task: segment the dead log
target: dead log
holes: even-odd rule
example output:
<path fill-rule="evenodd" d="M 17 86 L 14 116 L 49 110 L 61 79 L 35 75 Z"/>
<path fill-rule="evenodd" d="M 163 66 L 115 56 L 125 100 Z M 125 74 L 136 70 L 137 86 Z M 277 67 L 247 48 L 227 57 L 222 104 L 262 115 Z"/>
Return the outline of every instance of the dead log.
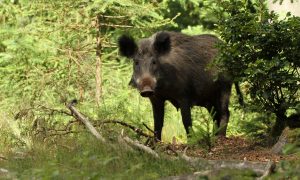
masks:
<path fill-rule="evenodd" d="M 67 105 L 67 106 L 70 110 L 72 112 L 72 116 L 76 119 L 82 122 L 93 135 L 99 140 L 104 143 L 106 141 L 102 136 L 94 127 L 91 122 L 78 111 L 77 110 L 74 106 L 76 103 L 76 101 L 72 101 L 72 102 Z"/>
<path fill-rule="evenodd" d="M 261 180 L 269 175 L 274 172 L 275 166 L 274 162 L 270 161 L 269 161 L 265 167 L 264 166 L 260 167 L 266 169 L 260 169 L 256 166 L 254 170 L 253 168 L 253 164 L 257 165 L 259 163 L 257 162 L 244 162 L 241 164 L 242 163 L 237 161 L 235 162 L 231 161 L 230 163 L 226 161 L 207 161 L 203 159 L 201 161 L 201 167 L 198 166 L 199 169 L 204 169 L 204 167 L 208 170 L 199 171 L 192 173 L 194 174 L 190 174 L 175 176 L 171 176 L 160 179 L 163 180 L 196 180 L 203 176 L 209 179 L 217 175 L 223 169 L 243 170 L 247 169 L 251 170 L 256 173 L 258 177 L 257 180 Z M 220 162 L 221 162 L 220 165 L 216 165 Z M 248 165 L 251 164 L 251 166 Z"/>
<path fill-rule="evenodd" d="M 272 168 L 275 167 L 275 163 L 273 161 L 267 162 L 260 162 L 244 161 L 230 160 L 232 161 L 226 160 L 208 160 L 208 164 L 214 169 L 221 169 L 225 168 L 242 170 L 247 169 L 251 170 L 257 174 L 258 175 L 262 175 L 271 168 L 270 165 L 271 163 Z"/>
<path fill-rule="evenodd" d="M 274 173 L 276 166 L 274 162 L 270 161 L 269 161 L 265 169 L 265 171 L 261 177 L 257 178 L 257 180 L 261 180 L 270 175 L 273 173 Z"/>
<path fill-rule="evenodd" d="M 186 147 L 183 154 L 177 152 L 177 154 L 180 158 L 184 160 L 196 168 L 203 168 L 207 170 L 219 170 L 227 168 L 230 169 L 234 169 L 243 170 L 247 169 L 251 170 L 260 176 L 266 174 L 266 172 L 272 173 L 275 168 L 275 162 L 271 161 L 267 162 L 255 162 L 249 161 L 243 160 L 245 161 L 231 160 L 208 160 L 201 158 L 195 158 L 187 156 L 186 153 L 187 148 Z"/>
<path fill-rule="evenodd" d="M 215 169 L 206 170 L 202 171 L 194 172 L 193 174 L 189 174 L 176 176 L 171 176 L 160 179 L 162 180 L 196 180 L 200 178 L 202 176 L 203 177 L 209 178 L 213 176 L 218 174 L 222 169 L 222 168 L 217 168 Z M 274 172 L 275 166 L 274 162 L 270 161 L 269 161 L 266 166 L 264 172 L 260 177 L 256 178 L 257 180 L 261 180 L 268 176 L 272 173 Z M 235 169 L 244 170 L 244 168 L 242 169 L 236 168 L 237 167 L 231 168 L 232 167 L 230 164 L 230 167 L 224 167 L 224 168 Z M 245 168 L 246 169 L 247 169 L 254 170 L 250 168 Z M 261 174 L 256 174 L 259 175 Z"/>
<path fill-rule="evenodd" d="M 207 172 L 204 172 L 204 174 L 200 173 L 202 174 L 196 174 L 200 172 L 196 172 L 192 174 L 181 175 L 177 176 L 171 176 L 162 178 L 159 180 L 198 180 L 199 178 L 199 176 L 208 176 L 210 172 L 206 174 L 205 173 Z"/>

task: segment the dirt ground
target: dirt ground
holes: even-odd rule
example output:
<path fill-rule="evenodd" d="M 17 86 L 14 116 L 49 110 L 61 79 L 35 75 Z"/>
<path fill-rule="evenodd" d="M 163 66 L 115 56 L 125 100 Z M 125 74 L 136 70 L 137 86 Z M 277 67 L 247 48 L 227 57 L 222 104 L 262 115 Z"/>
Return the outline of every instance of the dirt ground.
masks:
<path fill-rule="evenodd" d="M 278 155 L 274 154 L 270 151 L 271 147 L 262 146 L 262 145 L 256 142 L 246 139 L 242 137 L 219 137 L 214 144 L 210 152 L 206 149 L 199 147 L 189 147 L 186 152 L 187 155 L 193 157 L 199 157 L 211 160 L 239 160 L 256 161 L 265 162 L 270 160 L 275 162 L 279 162 L 281 160 L 294 160 L 298 158 L 297 156 L 289 155 Z M 180 151 L 182 151 L 187 147 L 184 145 L 176 145 L 175 148 Z"/>

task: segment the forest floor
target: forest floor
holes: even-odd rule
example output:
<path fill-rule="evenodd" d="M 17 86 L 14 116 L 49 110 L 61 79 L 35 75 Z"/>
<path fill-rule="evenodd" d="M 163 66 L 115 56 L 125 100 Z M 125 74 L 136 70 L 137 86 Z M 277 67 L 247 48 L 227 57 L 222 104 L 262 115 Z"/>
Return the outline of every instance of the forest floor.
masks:
<path fill-rule="evenodd" d="M 299 160 L 300 158 L 295 155 L 285 155 L 275 154 L 270 151 L 272 147 L 264 145 L 261 143 L 259 143 L 241 136 L 232 136 L 230 137 L 218 137 L 212 147 L 210 151 L 204 148 L 198 147 L 189 147 L 186 152 L 187 155 L 193 157 L 198 157 L 210 160 L 241 160 L 254 161 L 265 162 L 269 161 L 278 162 L 282 160 Z M 173 145 L 174 148 L 179 151 L 183 151 L 187 146 L 183 144 Z"/>
<path fill-rule="evenodd" d="M 42 142 L 36 141 L 31 149 L 15 149 L 11 147 L 7 147 L 0 151 L 0 179 L 132 179 L 133 177 L 137 179 L 172 179 L 176 178 L 187 179 L 191 177 L 198 180 L 199 176 L 195 176 L 195 172 L 207 172 L 203 166 L 195 167 L 188 162 L 176 157 L 174 152 L 166 150 L 157 150 L 161 158 L 155 158 L 147 153 L 132 148 L 128 148 L 122 144 L 115 142 L 111 142 L 110 146 L 106 143 L 102 143 L 89 134 L 82 133 L 77 136 L 71 137 L 65 136 Z M 219 160 L 230 161 L 232 160 L 254 162 L 266 162 L 271 161 L 276 163 L 276 172 L 270 178 L 283 179 L 287 177 L 300 177 L 298 170 L 300 168 L 299 155 L 276 155 L 271 153 L 271 148 L 244 137 L 218 137 L 215 141 L 210 151 L 198 145 L 192 145 L 182 144 L 174 142 L 170 144 L 162 143 L 162 147 L 171 146 L 176 152 L 183 153 L 187 147 L 186 156 L 193 158 L 199 157 L 208 160 Z M 230 171 L 224 169 L 212 174 L 204 175 L 205 179 L 221 179 L 225 177 L 232 179 L 254 179 L 261 176 L 245 170 Z M 286 162 L 291 164 L 281 166 L 282 162 Z"/>

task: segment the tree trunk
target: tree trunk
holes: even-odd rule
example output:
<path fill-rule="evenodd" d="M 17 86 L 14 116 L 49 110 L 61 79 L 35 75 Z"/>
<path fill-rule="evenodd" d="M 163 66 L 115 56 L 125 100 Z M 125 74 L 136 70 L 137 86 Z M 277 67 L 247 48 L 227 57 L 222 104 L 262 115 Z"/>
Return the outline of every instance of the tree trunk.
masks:
<path fill-rule="evenodd" d="M 288 127 L 286 128 L 285 128 L 278 140 L 276 144 L 271 148 L 271 152 L 275 154 L 282 154 L 282 151 L 284 147 L 288 142 L 288 134 L 290 129 Z"/>
<path fill-rule="evenodd" d="M 101 39 L 101 26 L 99 20 L 100 22 L 100 17 L 101 16 L 97 17 L 97 26 L 98 28 L 96 40 L 97 42 L 96 57 L 97 55 L 96 64 L 95 76 L 96 82 L 96 89 L 95 96 L 97 105 L 99 106 L 100 104 L 102 93 L 102 69 L 101 52 L 102 48 Z"/>
<path fill-rule="evenodd" d="M 285 116 L 284 112 L 279 112 L 277 113 L 276 114 L 276 120 L 271 132 L 271 136 L 272 136 L 271 138 L 276 141 L 277 141 L 278 137 L 282 134 L 283 131 L 286 126 L 286 121 L 287 117 Z"/>
<path fill-rule="evenodd" d="M 96 75 L 95 73 L 96 79 L 96 94 L 95 92 L 96 102 L 99 107 L 101 101 L 102 91 L 102 75 L 101 77 L 102 72 L 101 70 L 102 64 L 100 56 L 97 56 L 96 69 Z"/>

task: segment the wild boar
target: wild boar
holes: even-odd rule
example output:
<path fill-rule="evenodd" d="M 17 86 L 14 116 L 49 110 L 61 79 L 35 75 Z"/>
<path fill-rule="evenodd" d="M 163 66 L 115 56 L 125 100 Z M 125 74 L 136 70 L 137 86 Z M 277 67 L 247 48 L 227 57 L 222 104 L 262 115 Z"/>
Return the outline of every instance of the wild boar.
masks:
<path fill-rule="evenodd" d="M 221 42 L 216 36 L 210 35 L 203 35 L 191 36 L 175 32 L 162 31 L 154 34 L 150 38 L 141 39 L 137 44 L 131 36 L 124 35 L 119 38 L 118 43 L 120 54 L 128 58 L 132 59 L 133 65 L 133 74 L 130 84 L 137 88 L 141 96 L 149 98 L 151 102 L 153 111 L 155 137 L 161 141 L 161 135 L 164 119 L 164 109 L 165 101 L 169 101 L 178 109 L 180 109 L 184 126 L 187 134 L 189 134 L 189 129 L 192 125 L 191 112 L 191 108 L 196 105 L 204 107 L 214 114 L 213 118 L 219 128 L 218 134 L 225 136 L 230 113 L 228 108 L 231 89 L 233 82 L 231 78 L 225 73 L 218 72 L 217 68 L 210 66 L 218 52 L 216 44 Z"/>

